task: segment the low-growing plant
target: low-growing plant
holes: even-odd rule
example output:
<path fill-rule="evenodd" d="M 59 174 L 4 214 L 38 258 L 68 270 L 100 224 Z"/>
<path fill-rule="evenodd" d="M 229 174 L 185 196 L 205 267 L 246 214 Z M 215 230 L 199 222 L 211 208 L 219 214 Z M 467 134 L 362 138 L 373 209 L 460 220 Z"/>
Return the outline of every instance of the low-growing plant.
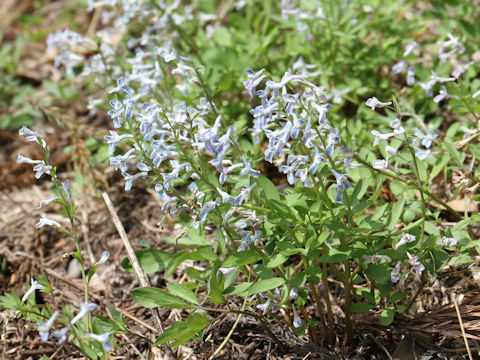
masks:
<path fill-rule="evenodd" d="M 104 251 L 101 257 L 87 272 L 75 223 L 75 217 L 77 206 L 73 199 L 68 179 L 62 183 L 57 175 L 57 168 L 50 161 L 50 149 L 42 135 L 23 126 L 18 133 L 22 136 L 26 136 L 27 141 L 37 142 L 42 148 L 43 160 L 34 160 L 18 154 L 17 163 L 34 165 L 35 177 L 39 180 L 43 175 L 50 176 L 55 196 L 40 203 L 36 206 L 37 211 L 55 202 L 62 206 L 62 212 L 70 226 L 63 225 L 57 221 L 50 219 L 42 215 L 35 227 L 39 229 L 46 225 L 56 227 L 61 234 L 72 239 L 76 250 L 66 255 L 79 262 L 84 288 L 84 298 L 79 300 L 79 312 L 74 317 L 74 309 L 67 305 L 63 306 L 61 312 L 55 309 L 49 304 L 37 303 L 35 293 L 38 289 L 47 294 L 53 291 L 45 275 L 38 279 L 32 277 L 30 287 L 21 298 L 14 292 L 0 296 L 0 304 L 3 308 L 16 310 L 18 315 L 22 316 L 31 321 L 36 322 L 41 340 L 45 342 L 50 338 L 60 345 L 70 339 L 86 356 L 92 359 L 104 358 L 113 347 L 111 341 L 113 330 L 117 333 L 128 333 L 120 313 L 113 308 L 109 307 L 113 320 L 101 317 L 92 318 L 89 313 L 97 308 L 98 304 L 89 302 L 89 283 L 100 265 L 105 264 L 109 257 L 109 251 Z M 50 331 L 59 325 L 63 327 Z"/>

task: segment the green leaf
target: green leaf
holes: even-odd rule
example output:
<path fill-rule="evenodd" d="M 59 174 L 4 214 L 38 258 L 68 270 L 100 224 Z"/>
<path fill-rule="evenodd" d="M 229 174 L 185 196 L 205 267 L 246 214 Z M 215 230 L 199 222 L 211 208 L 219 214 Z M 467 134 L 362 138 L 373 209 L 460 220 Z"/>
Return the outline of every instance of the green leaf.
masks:
<path fill-rule="evenodd" d="M 328 249 L 327 253 L 321 256 L 319 260 L 320 262 L 325 263 L 335 263 L 340 262 L 349 258 L 352 252 L 352 249 L 344 249 L 344 250 L 332 248 Z"/>
<path fill-rule="evenodd" d="M 424 225 L 425 231 L 426 233 L 431 235 L 440 236 L 440 232 L 438 228 L 431 222 L 427 221 L 425 221 Z"/>
<path fill-rule="evenodd" d="M 187 236 L 178 239 L 168 238 L 164 241 L 171 245 L 176 247 L 187 248 L 195 248 L 209 246 L 211 245 L 211 242 L 205 239 L 204 232 L 201 230 L 192 228 L 187 231 Z"/>
<path fill-rule="evenodd" d="M 164 278 L 168 278 L 169 277 L 173 274 L 180 264 L 187 260 L 205 260 L 205 258 L 197 252 L 178 252 L 180 253 L 175 254 L 168 263 L 165 270 Z"/>
<path fill-rule="evenodd" d="M 351 205 L 353 206 L 360 201 L 363 196 L 368 188 L 369 182 L 369 178 L 361 178 L 359 182 L 356 184 L 353 192 L 351 196 Z"/>
<path fill-rule="evenodd" d="M 189 302 L 194 304 L 199 305 L 199 303 L 196 297 L 192 291 L 185 285 L 177 283 L 171 283 L 166 284 L 168 289 L 171 294 L 179 297 Z"/>
<path fill-rule="evenodd" d="M 462 158 L 460 154 L 450 139 L 444 138 L 442 142 L 441 143 L 442 145 L 447 151 L 458 163 L 458 164 L 462 164 Z"/>
<path fill-rule="evenodd" d="M 224 278 L 218 271 L 219 266 L 215 265 L 213 269 L 209 279 L 208 288 L 210 299 L 213 303 L 218 304 L 222 303 L 225 301 L 222 294 L 224 290 Z"/>
<path fill-rule="evenodd" d="M 261 176 L 257 179 L 257 183 L 261 186 L 260 187 L 263 191 L 264 192 L 265 200 L 269 201 L 272 200 L 280 200 L 280 195 L 276 187 L 269 179 L 262 175 L 259 175 Z"/>
<path fill-rule="evenodd" d="M 270 208 L 283 218 L 292 221 L 297 221 L 297 218 L 294 209 L 286 204 L 278 200 L 272 199 L 270 202 Z"/>
<path fill-rule="evenodd" d="M 348 232 L 348 228 L 344 223 L 337 221 L 325 221 L 324 223 L 325 227 L 337 233 L 344 233 Z"/>
<path fill-rule="evenodd" d="M 450 159 L 450 157 L 449 155 L 444 153 L 441 156 L 436 162 L 432 169 L 430 178 L 433 179 L 441 172 L 448 163 Z"/>
<path fill-rule="evenodd" d="M 17 309 L 23 305 L 23 303 L 17 293 L 13 292 L 9 293 L 5 293 L 4 295 L 0 296 L 0 307 L 2 307 L 6 309 Z"/>
<path fill-rule="evenodd" d="M 255 252 L 251 250 L 247 251 L 244 251 L 236 253 L 227 258 L 223 265 L 223 267 L 237 267 L 245 265 L 254 263 L 260 260 L 261 256 Z"/>
<path fill-rule="evenodd" d="M 139 250 L 135 251 L 136 256 L 139 261 L 142 268 L 147 274 L 151 274 L 164 269 L 165 265 L 169 261 L 172 256 L 172 254 L 160 250 L 154 249 L 146 249 L 144 250 Z M 129 257 L 125 257 L 121 264 L 124 269 L 133 274 L 136 273 L 135 272 L 128 258 Z"/>
<path fill-rule="evenodd" d="M 397 302 L 403 300 L 407 296 L 408 292 L 407 290 L 406 290 L 402 292 L 394 293 L 391 297 L 390 295 L 389 302 L 392 303 Z"/>
<path fill-rule="evenodd" d="M 357 303 L 351 305 L 350 310 L 353 313 L 361 313 L 366 312 L 373 309 L 376 306 L 368 303 Z"/>
<path fill-rule="evenodd" d="M 388 326 L 389 325 L 393 322 L 394 318 L 394 310 L 393 308 L 389 308 L 382 311 L 379 318 L 380 323 L 384 326 Z"/>
<path fill-rule="evenodd" d="M 195 313 L 195 314 L 190 315 L 188 319 L 184 321 L 175 323 L 173 326 L 163 332 L 156 340 L 155 345 L 163 344 L 173 340 L 177 340 L 170 345 L 173 347 L 181 345 L 190 340 L 194 338 L 197 333 L 209 325 L 208 315 L 200 314 Z"/>
<path fill-rule="evenodd" d="M 272 258 L 267 260 L 266 266 L 269 268 L 275 268 L 283 264 L 288 258 L 289 257 L 284 255 L 280 253 L 278 254 L 277 254 Z"/>
<path fill-rule="evenodd" d="M 441 271 L 447 262 L 450 256 L 448 253 L 440 249 L 436 249 L 432 251 L 432 253 L 434 261 L 434 271 L 438 273 L 440 271 Z"/>
<path fill-rule="evenodd" d="M 389 265 L 386 263 L 377 263 L 379 264 L 371 263 L 367 269 L 367 273 L 375 279 L 377 283 L 382 284 L 386 284 L 389 280 L 390 282 L 391 275 L 391 271 Z"/>
<path fill-rule="evenodd" d="M 392 205 L 392 209 L 391 214 L 389 218 L 388 224 L 388 228 L 389 230 L 393 230 L 398 223 L 404 207 L 405 205 L 405 199 L 403 198 L 398 201 Z"/>
<path fill-rule="evenodd" d="M 184 309 L 189 309 L 193 307 L 178 297 L 170 294 L 162 290 L 157 288 L 147 287 L 137 288 L 132 290 L 130 294 L 131 298 L 138 303 L 145 307 L 150 308 L 161 306 L 162 307 Z"/>
<path fill-rule="evenodd" d="M 248 293 L 250 294 L 254 294 L 258 293 L 263 292 L 277 288 L 285 284 L 285 280 L 282 278 L 274 278 L 270 279 L 260 280 L 256 282 L 248 289 Z"/>
<path fill-rule="evenodd" d="M 316 266 L 308 266 L 305 272 L 306 272 L 308 282 L 310 282 L 314 284 L 318 284 L 320 282 L 322 275 L 322 270 L 320 267 Z"/>
<path fill-rule="evenodd" d="M 252 286 L 253 282 L 244 282 L 246 283 L 241 283 L 237 285 L 232 286 L 224 290 L 223 294 L 226 295 L 241 295 L 246 294 L 247 290 Z"/>
<path fill-rule="evenodd" d="M 470 255 L 466 254 L 462 254 L 457 256 L 452 257 L 450 261 L 449 260 L 448 265 L 452 266 L 457 265 L 466 264 L 470 264 L 474 262 L 474 261 Z"/>

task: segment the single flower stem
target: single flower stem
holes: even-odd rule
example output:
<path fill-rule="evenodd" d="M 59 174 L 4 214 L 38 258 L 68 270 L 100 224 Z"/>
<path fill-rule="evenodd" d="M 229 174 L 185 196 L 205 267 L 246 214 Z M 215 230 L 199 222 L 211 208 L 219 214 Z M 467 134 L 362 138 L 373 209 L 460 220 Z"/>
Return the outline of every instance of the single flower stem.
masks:
<path fill-rule="evenodd" d="M 329 286 L 328 281 L 328 276 L 327 271 L 328 273 L 327 265 L 326 263 L 322 263 L 322 282 L 324 287 L 325 293 L 325 298 L 327 309 L 327 313 L 329 329 L 329 334 L 328 332 L 329 338 L 329 344 L 333 346 L 335 342 L 334 321 L 332 307 L 331 303 Z"/>
<path fill-rule="evenodd" d="M 238 314 L 238 316 L 235 322 L 227 335 L 220 345 L 215 351 L 209 358 L 209 360 L 211 360 L 215 358 L 225 346 L 230 339 L 243 315 L 244 314 Z M 241 310 L 244 311 L 248 301 L 246 296 L 242 305 Z"/>
<path fill-rule="evenodd" d="M 311 293 L 313 296 L 315 304 L 316 304 L 322 326 L 324 332 L 324 336 L 327 343 L 330 343 L 329 339 L 332 337 L 327 326 L 322 305 L 317 291 L 315 285 L 310 282 L 309 281 L 309 286 Z"/>
<path fill-rule="evenodd" d="M 422 281 L 419 286 L 414 295 L 411 297 L 406 306 L 404 312 L 407 312 L 416 300 L 418 296 L 419 296 L 427 282 L 427 281 L 424 275 L 422 273 Z"/>
<path fill-rule="evenodd" d="M 311 325 L 310 322 L 310 318 L 308 314 L 303 306 L 302 305 L 299 309 L 305 319 L 307 323 L 309 328 L 309 332 L 312 339 L 315 344 L 320 345 L 320 343 L 317 332 L 316 328 Z"/>

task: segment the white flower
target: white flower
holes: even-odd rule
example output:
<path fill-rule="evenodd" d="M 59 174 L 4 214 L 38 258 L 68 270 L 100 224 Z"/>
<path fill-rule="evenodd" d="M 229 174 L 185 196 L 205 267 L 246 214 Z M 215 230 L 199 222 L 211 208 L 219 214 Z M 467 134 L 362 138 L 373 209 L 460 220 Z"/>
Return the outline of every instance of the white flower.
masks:
<path fill-rule="evenodd" d="M 374 160 L 372 163 L 372 167 L 375 169 L 387 169 L 389 167 L 388 160 Z"/>
<path fill-rule="evenodd" d="M 432 70 L 431 80 L 427 83 L 429 88 L 431 88 L 437 83 L 442 83 L 449 82 L 457 80 L 453 77 L 447 78 L 440 77 Z"/>
<path fill-rule="evenodd" d="M 34 226 L 38 229 L 46 225 L 50 226 L 54 226 L 61 227 L 61 224 L 56 221 L 48 219 L 42 215 L 39 222 Z"/>
<path fill-rule="evenodd" d="M 58 197 L 52 197 L 52 198 L 42 201 L 34 207 L 36 208 L 34 209 L 39 209 L 50 204 L 58 199 Z"/>
<path fill-rule="evenodd" d="M 33 131 L 26 127 L 27 126 L 22 126 L 21 130 L 20 128 L 19 130 L 19 134 L 20 136 L 27 135 L 26 140 L 29 141 L 34 141 L 41 145 L 42 147 L 46 147 L 46 143 L 42 136 L 39 132 Z M 38 140 L 41 139 L 41 142 Z"/>
<path fill-rule="evenodd" d="M 401 246 L 414 241 L 416 240 L 416 236 L 412 235 L 413 234 L 403 233 L 402 231 L 402 236 L 400 241 L 394 246 L 395 251 L 396 250 Z"/>
<path fill-rule="evenodd" d="M 454 238 L 449 238 L 445 236 L 438 241 L 443 245 L 446 246 L 453 246 L 457 244 L 457 240 Z"/>
<path fill-rule="evenodd" d="M 396 266 L 392 269 L 391 274 L 391 279 L 392 283 L 398 283 L 398 282 L 400 279 L 400 273 L 401 261 L 397 262 Z"/>
<path fill-rule="evenodd" d="M 446 99 L 451 99 L 451 98 L 459 100 L 458 99 L 460 98 L 457 96 L 448 94 L 448 93 L 445 86 L 443 85 L 442 85 L 438 95 L 433 98 L 434 102 L 438 103 L 443 100 Z"/>
<path fill-rule="evenodd" d="M 372 130 L 371 132 L 375 137 L 374 141 L 373 146 L 377 146 L 380 142 L 384 140 L 388 140 L 391 137 L 393 137 L 397 135 L 394 133 L 380 133 L 380 132 L 376 130 Z"/>
<path fill-rule="evenodd" d="M 101 257 L 94 265 L 94 266 L 101 265 L 106 263 L 110 255 L 111 254 L 107 251 L 104 251 L 101 256 Z"/>
<path fill-rule="evenodd" d="M 412 265 L 412 269 L 413 271 L 416 275 L 420 275 L 423 271 L 425 268 L 423 264 L 418 261 L 418 256 L 413 256 L 408 252 L 407 251 L 407 255 L 409 258 L 408 262 Z"/>
<path fill-rule="evenodd" d="M 40 284 L 36 280 L 32 278 L 31 281 L 31 285 L 27 292 L 24 295 L 21 300 L 24 302 L 28 299 L 29 296 L 37 290 L 45 289 L 46 287 Z"/>
<path fill-rule="evenodd" d="M 22 164 L 22 163 L 31 164 L 38 164 L 42 163 L 42 160 L 33 160 L 29 158 L 22 156 L 24 155 L 18 154 L 17 157 L 17 163 Z"/>
<path fill-rule="evenodd" d="M 392 102 L 383 102 L 379 101 L 376 97 L 371 97 L 373 98 L 369 98 L 366 102 L 366 105 L 370 107 L 373 110 L 375 110 L 375 108 L 382 108 L 388 106 L 392 104 Z"/>
<path fill-rule="evenodd" d="M 235 267 L 222 267 L 218 269 L 221 273 L 222 272 L 225 277 L 226 277 L 232 272 L 235 270 Z"/>
<path fill-rule="evenodd" d="M 375 255 L 371 256 L 367 255 L 363 255 L 363 260 L 365 264 L 374 263 L 378 263 L 383 259 L 388 261 L 389 263 L 391 260 L 391 258 L 389 256 L 385 255 Z"/>
<path fill-rule="evenodd" d="M 385 147 L 385 151 L 388 155 L 395 156 L 397 155 L 397 150 L 394 148 L 388 145 Z"/>

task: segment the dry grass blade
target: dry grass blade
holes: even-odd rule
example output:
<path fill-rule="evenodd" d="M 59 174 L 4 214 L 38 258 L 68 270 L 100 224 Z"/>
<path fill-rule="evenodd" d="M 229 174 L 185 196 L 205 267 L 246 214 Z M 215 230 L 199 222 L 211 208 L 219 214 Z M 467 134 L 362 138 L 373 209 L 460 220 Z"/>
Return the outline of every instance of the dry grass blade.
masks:
<path fill-rule="evenodd" d="M 455 294 L 452 294 L 451 298 L 454 305 L 455 309 L 458 319 L 463 338 L 467 351 L 469 359 L 472 360 L 472 356 L 470 348 L 467 340 L 463 323 L 462 319 L 457 302 L 457 298 Z"/>
<path fill-rule="evenodd" d="M 107 193 L 105 191 L 102 196 L 106 204 L 111 216 L 115 226 L 123 242 L 125 248 L 127 252 L 127 255 L 138 278 L 142 287 L 149 287 L 150 285 L 149 281 L 147 276 L 141 267 L 139 262 L 136 256 L 133 248 L 127 236 L 124 228 L 119 218 Z M 156 308 L 152 308 L 152 314 L 154 318 L 161 333 L 163 332 L 163 329 L 160 317 Z M 165 358 L 168 360 L 177 358 L 174 354 L 172 350 L 168 345 L 164 345 L 163 347 L 165 351 Z M 153 348 L 151 352 L 156 352 Z"/>

